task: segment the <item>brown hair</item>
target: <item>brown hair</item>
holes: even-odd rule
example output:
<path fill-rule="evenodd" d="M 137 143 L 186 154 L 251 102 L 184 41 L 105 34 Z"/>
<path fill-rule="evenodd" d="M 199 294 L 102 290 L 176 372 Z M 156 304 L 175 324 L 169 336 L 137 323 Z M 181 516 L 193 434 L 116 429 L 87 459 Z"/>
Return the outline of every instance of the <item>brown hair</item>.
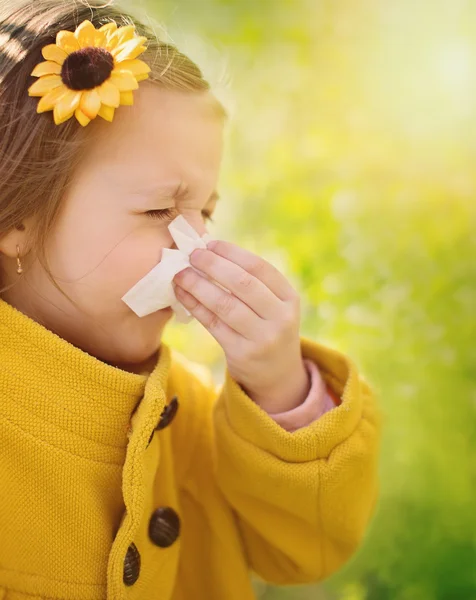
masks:
<path fill-rule="evenodd" d="M 28 96 L 28 87 L 35 81 L 30 75 L 35 65 L 44 60 L 41 53 L 42 47 L 55 42 L 58 30 L 73 31 L 84 20 L 89 19 L 96 28 L 114 20 L 118 26 L 134 25 L 138 35 L 147 37 L 147 49 L 140 57 L 152 67 L 147 80 L 165 88 L 193 92 L 208 91 L 210 87 L 198 66 L 173 45 L 159 40 L 154 32 L 126 11 L 112 5 L 96 6 L 91 2 L 85 4 L 72 0 L 9 0 L 0 6 L 0 239 L 15 227 L 22 229 L 24 220 L 31 217 L 33 222 L 29 244 L 55 287 L 66 296 L 55 280 L 48 266 L 45 251 L 46 240 L 58 213 L 67 187 L 87 145 L 90 129 L 94 127 L 94 121 L 84 128 L 73 118 L 57 126 L 50 111 L 40 114 L 36 112 L 38 98 Z M 227 112 L 217 100 L 217 110 L 224 118 Z M 0 272 L 0 294 L 3 290 Z"/>

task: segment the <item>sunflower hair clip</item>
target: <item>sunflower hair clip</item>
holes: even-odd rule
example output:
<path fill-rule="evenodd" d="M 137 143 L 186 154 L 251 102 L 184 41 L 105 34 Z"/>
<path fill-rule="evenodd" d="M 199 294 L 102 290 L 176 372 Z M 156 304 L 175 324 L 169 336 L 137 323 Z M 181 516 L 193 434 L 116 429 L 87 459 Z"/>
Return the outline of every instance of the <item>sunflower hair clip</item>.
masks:
<path fill-rule="evenodd" d="M 112 123 L 115 109 L 120 105 L 133 105 L 133 90 L 138 89 L 138 82 L 148 78 L 148 74 L 151 70 L 147 63 L 137 58 L 145 49 L 146 37 L 136 35 L 134 25 L 127 25 L 118 28 L 116 22 L 111 22 L 96 29 L 89 20 L 84 20 L 74 31 L 60 30 L 56 36 L 56 43 L 44 46 L 41 52 L 45 61 L 37 64 L 30 75 L 39 78 L 28 89 L 29 96 L 40 97 L 37 107 L 37 113 L 53 110 L 54 123 L 58 125 L 66 121 L 74 115 L 83 127 L 89 124 L 98 115 Z"/>

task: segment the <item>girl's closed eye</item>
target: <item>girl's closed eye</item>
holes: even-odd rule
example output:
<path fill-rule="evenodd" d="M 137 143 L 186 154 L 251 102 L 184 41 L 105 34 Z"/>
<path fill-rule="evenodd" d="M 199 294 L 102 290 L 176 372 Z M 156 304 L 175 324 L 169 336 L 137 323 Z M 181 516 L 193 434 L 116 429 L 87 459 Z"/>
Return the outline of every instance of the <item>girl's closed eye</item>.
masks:
<path fill-rule="evenodd" d="M 178 216 L 177 214 L 177 210 L 169 208 L 170 209 L 157 209 L 146 211 L 145 214 L 154 219 L 158 219 L 163 220 Z M 201 212 L 206 221 L 214 222 L 214 220 L 212 219 L 210 211 L 205 209 Z"/>

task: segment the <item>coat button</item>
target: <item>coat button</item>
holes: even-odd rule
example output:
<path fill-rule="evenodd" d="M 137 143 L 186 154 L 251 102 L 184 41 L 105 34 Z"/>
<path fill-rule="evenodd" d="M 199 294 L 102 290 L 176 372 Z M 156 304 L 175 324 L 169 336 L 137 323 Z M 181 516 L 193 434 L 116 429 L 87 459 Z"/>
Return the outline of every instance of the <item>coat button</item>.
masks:
<path fill-rule="evenodd" d="M 149 446 L 153 438 L 155 431 L 163 428 L 170 424 L 173 419 L 174 418 L 178 408 L 178 399 L 175 395 L 168 405 L 164 407 L 159 422 L 155 428 L 151 433 L 147 444 L 147 448 Z"/>
<path fill-rule="evenodd" d="M 155 510 L 150 519 L 149 524 L 149 536 L 153 543 L 160 547 L 168 547 L 178 538 L 180 531 L 180 519 L 175 510 L 170 507 L 160 507 Z"/>
<path fill-rule="evenodd" d="M 162 429 L 170 424 L 174 418 L 177 412 L 178 408 L 178 399 L 175 395 L 170 402 L 163 410 L 161 417 L 157 426 L 156 425 L 156 430 Z"/>
<path fill-rule="evenodd" d="M 124 584 L 130 586 L 134 584 L 139 577 L 141 560 L 139 552 L 137 548 L 134 543 L 131 543 L 127 551 L 124 562 L 123 576 L 123 580 Z"/>

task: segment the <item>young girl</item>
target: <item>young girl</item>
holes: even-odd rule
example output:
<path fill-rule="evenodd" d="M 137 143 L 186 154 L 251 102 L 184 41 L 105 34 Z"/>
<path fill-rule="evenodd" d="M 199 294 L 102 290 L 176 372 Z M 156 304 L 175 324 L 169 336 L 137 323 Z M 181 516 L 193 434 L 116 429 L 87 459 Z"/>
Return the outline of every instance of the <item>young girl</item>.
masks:
<path fill-rule="evenodd" d="M 372 393 L 349 357 L 299 334 L 299 297 L 281 272 L 260 257 L 223 239 L 190 254 L 191 265 L 174 278 L 176 299 L 216 338 L 226 356 L 226 379 L 219 390 L 206 370 L 159 341 L 172 312 L 169 307 L 139 318 L 120 298 L 160 261 L 163 249 L 175 247 L 167 225 L 180 214 L 202 236 L 216 203 L 225 113 L 195 64 L 173 47 L 157 40 L 149 29 L 117 7 L 92 7 L 70 0 L 15 1 L 2 4 L 0 11 L 0 277 L 0 600 L 62 599 L 67 600 L 253 600 L 253 575 L 278 585 L 318 582 L 347 562 L 362 540 L 376 501 L 379 419 Z"/>

